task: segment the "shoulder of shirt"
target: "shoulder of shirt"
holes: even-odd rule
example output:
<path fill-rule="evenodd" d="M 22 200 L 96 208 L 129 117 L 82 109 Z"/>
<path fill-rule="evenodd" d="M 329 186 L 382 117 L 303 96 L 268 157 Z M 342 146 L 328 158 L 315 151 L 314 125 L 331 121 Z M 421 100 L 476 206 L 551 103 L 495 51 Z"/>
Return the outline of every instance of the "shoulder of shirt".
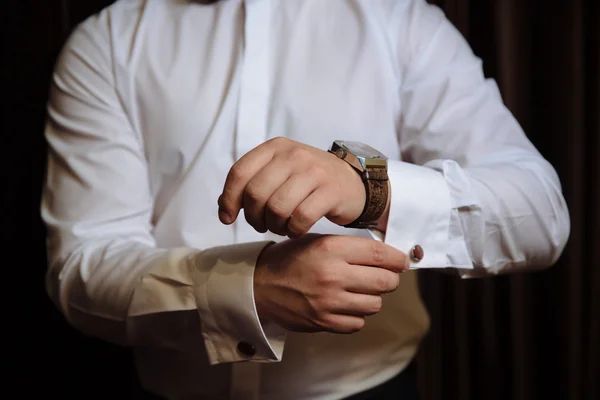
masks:
<path fill-rule="evenodd" d="M 130 44 L 143 17 L 145 7 L 147 6 L 148 0 L 119 0 L 91 15 L 76 25 L 70 34 L 68 39 L 63 47 L 62 54 L 74 51 L 91 56 L 110 58 L 117 56 L 114 41 Z"/>
<path fill-rule="evenodd" d="M 103 31 L 110 27 L 113 28 L 117 28 L 131 18 L 138 19 L 142 14 L 149 0 L 119 0 L 103 8 L 99 11 L 88 17 L 76 26 L 74 33 L 81 30 L 90 32 L 95 31 Z"/>

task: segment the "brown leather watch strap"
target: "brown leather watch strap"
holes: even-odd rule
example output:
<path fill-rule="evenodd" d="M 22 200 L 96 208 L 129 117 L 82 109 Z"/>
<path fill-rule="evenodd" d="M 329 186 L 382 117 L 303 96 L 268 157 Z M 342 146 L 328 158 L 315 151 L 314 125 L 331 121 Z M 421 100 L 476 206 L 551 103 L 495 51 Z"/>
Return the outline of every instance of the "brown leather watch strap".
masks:
<path fill-rule="evenodd" d="M 362 213 L 356 220 L 344 226 L 348 228 L 368 228 L 376 226 L 377 221 L 385 211 L 389 195 L 388 178 L 387 171 L 383 168 L 368 168 L 362 175 L 366 191 L 366 198 L 365 207 Z"/>

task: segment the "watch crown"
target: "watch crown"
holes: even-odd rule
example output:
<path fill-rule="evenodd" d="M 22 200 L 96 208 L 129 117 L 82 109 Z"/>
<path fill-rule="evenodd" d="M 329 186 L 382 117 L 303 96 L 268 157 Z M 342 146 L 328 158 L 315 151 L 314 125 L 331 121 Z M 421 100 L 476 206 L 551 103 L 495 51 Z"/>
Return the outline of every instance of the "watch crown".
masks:
<path fill-rule="evenodd" d="M 336 156 L 341 159 L 343 160 L 347 155 L 347 151 L 341 147 L 335 150 L 335 152 Z"/>

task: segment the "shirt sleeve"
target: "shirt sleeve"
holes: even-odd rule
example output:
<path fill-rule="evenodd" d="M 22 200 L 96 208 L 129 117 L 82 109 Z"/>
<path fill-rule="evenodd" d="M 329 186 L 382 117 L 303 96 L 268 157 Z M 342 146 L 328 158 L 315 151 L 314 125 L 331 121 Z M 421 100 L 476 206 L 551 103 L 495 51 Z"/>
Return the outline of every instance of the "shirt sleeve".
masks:
<path fill-rule="evenodd" d="M 466 41 L 440 10 L 422 0 L 399 1 L 393 18 L 395 45 L 397 55 L 401 110 L 399 129 L 402 161 L 391 161 L 389 166 L 392 191 L 390 213 L 384 241 L 408 253 L 417 244 L 423 248 L 425 255 L 421 262 L 414 262 L 412 268 L 453 268 L 464 277 L 474 277 L 547 267 L 555 262 L 565 246 L 570 230 L 569 215 L 556 172 L 531 143 L 516 120 L 504 104 L 495 82 L 484 77 L 481 60 L 475 56 Z"/>
<path fill-rule="evenodd" d="M 49 147 L 47 174 L 41 208 L 42 217 L 48 228 L 47 242 L 48 258 L 47 289 L 51 297 L 73 325 L 84 333 L 109 341 L 128 346 L 155 346 L 184 351 L 203 342 L 211 364 L 239 361 L 277 361 L 281 359 L 285 333 L 280 327 L 260 323 L 254 303 L 253 279 L 256 260 L 268 242 L 251 243 L 204 249 L 180 248 L 158 248 L 154 239 L 151 223 L 153 204 L 141 137 L 131 126 L 120 104 L 113 82 L 107 16 L 102 13 L 86 21 L 75 30 L 62 51 L 54 71 L 48 107 L 48 120 L 45 133 Z M 181 315 L 181 321 L 170 330 L 161 325 L 166 314 Z M 239 342 L 248 342 L 257 350 L 253 356 L 237 352 Z M 200 331 L 187 327 L 190 313 L 197 313 L 201 324 Z"/>

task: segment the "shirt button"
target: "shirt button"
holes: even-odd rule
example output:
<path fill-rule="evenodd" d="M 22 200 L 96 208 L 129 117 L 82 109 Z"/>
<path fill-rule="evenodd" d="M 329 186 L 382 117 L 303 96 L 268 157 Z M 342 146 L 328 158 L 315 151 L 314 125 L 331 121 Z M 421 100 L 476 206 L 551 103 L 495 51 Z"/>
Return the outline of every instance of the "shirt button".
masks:
<path fill-rule="evenodd" d="M 256 353 L 256 348 L 252 345 L 250 343 L 244 342 L 240 342 L 237 347 L 238 351 L 245 356 L 249 357 L 253 357 Z"/>
<path fill-rule="evenodd" d="M 416 245 L 411 249 L 410 254 L 410 258 L 415 262 L 420 262 L 424 257 L 424 252 L 423 248 L 419 245 Z"/>

